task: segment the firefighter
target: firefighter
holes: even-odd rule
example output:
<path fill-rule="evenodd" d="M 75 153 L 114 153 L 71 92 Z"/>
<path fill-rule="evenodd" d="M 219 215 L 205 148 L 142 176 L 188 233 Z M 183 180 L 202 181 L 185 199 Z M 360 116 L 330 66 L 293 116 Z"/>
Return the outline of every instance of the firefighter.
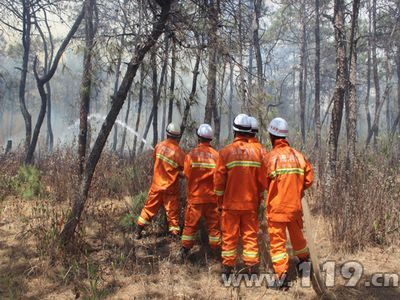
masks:
<path fill-rule="evenodd" d="M 222 278 L 227 278 L 235 266 L 237 257 L 237 249 L 239 237 L 241 237 L 243 248 L 242 259 L 250 273 L 258 273 L 259 258 L 257 241 L 258 223 L 257 213 L 259 205 L 259 186 L 261 183 L 260 174 L 260 170 L 262 162 L 262 152 L 247 141 L 251 135 L 251 122 L 249 117 L 243 113 L 234 118 L 233 129 L 235 137 L 234 141 L 220 151 L 214 181 L 215 192 L 218 197 L 219 206 L 222 211 L 221 218 L 222 244 L 222 267 L 221 272 Z"/>
<path fill-rule="evenodd" d="M 217 198 L 214 192 L 213 179 L 214 174 L 218 157 L 218 152 L 211 147 L 210 143 L 213 138 L 213 130 L 209 124 L 201 124 L 197 131 L 198 141 L 198 145 L 186 156 L 184 164 L 184 175 L 187 180 L 187 205 L 185 215 L 185 223 L 181 239 L 182 241 L 182 247 L 180 253 L 181 258 L 186 258 L 193 245 L 201 216 L 204 218 L 208 229 L 209 239 L 209 244 L 212 250 L 216 250 L 220 245 L 219 217 L 217 203 Z"/>
<path fill-rule="evenodd" d="M 179 179 L 180 173 L 183 169 L 185 155 L 179 145 L 181 134 L 180 127 L 174 123 L 170 123 L 166 129 L 167 139 L 156 145 L 154 152 L 154 172 L 151 187 L 144 207 L 142 210 L 137 222 L 137 228 L 135 234 L 136 239 L 142 238 L 142 232 L 145 226 L 149 224 L 151 220 L 158 212 L 161 206 L 164 207 L 167 217 L 169 234 L 174 237 L 178 237 L 180 232 L 179 221 Z"/>
<path fill-rule="evenodd" d="M 266 215 L 268 223 L 268 231 L 270 239 L 270 253 L 275 273 L 280 281 L 280 289 L 288 289 L 290 284 L 287 275 L 289 264 L 289 257 L 286 248 L 287 237 L 286 232 L 287 228 L 294 253 L 299 258 L 300 262 L 307 261 L 309 257 L 308 247 L 302 231 L 303 227 L 301 199 L 304 193 L 304 190 L 310 187 L 313 181 L 313 170 L 311 165 L 301 153 L 290 147 L 286 139 L 288 132 L 288 124 L 283 118 L 276 118 L 271 121 L 268 129 L 273 150 L 264 156 L 263 167 L 266 188 L 268 193 Z"/>

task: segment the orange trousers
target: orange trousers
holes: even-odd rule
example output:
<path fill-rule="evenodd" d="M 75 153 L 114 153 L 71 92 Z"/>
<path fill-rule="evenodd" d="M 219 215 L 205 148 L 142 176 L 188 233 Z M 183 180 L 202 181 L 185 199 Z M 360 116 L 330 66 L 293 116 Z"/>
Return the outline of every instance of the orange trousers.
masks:
<path fill-rule="evenodd" d="M 231 266 L 235 266 L 237 257 L 237 249 L 239 237 L 241 236 L 243 247 L 242 259 L 247 266 L 251 266 L 259 263 L 257 236 L 259 227 L 258 224 L 258 218 L 257 211 L 224 210 L 223 209 L 221 219 L 222 243 L 222 253 L 221 253 L 223 265 Z"/>
<path fill-rule="evenodd" d="M 289 257 L 286 248 L 287 237 L 286 234 L 286 229 L 287 227 L 290 236 L 290 240 L 295 254 L 300 260 L 308 258 L 309 254 L 307 243 L 303 235 L 302 229 L 303 227 L 303 222 L 301 216 L 294 221 L 290 222 L 274 222 L 268 221 L 268 229 L 270 240 L 270 250 L 271 258 L 275 272 L 278 277 L 281 277 L 284 273 L 288 271 L 289 265 Z"/>
<path fill-rule="evenodd" d="M 204 218 L 207 226 L 209 237 L 209 244 L 211 248 L 216 248 L 220 245 L 221 241 L 219 226 L 219 215 L 217 205 L 216 203 L 207 203 L 203 204 L 188 204 L 186 209 L 185 216 L 185 222 L 183 231 L 182 236 L 182 246 L 188 249 L 192 248 L 194 244 L 195 239 L 195 235 L 198 229 L 199 222 L 201 217 Z"/>
<path fill-rule="evenodd" d="M 150 189 L 145 205 L 138 219 L 138 225 L 143 226 L 150 224 L 151 219 L 157 214 L 162 204 L 166 212 L 167 219 L 169 228 L 169 232 L 175 234 L 179 234 L 180 229 L 179 224 L 179 200 L 178 193 L 169 193 L 165 191 L 153 191 Z"/>

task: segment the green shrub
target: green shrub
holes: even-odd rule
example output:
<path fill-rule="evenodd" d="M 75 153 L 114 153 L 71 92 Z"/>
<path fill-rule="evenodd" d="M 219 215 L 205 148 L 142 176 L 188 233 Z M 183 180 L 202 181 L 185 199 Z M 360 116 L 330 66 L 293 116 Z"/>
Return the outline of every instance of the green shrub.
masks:
<path fill-rule="evenodd" d="M 120 222 L 123 227 L 132 228 L 136 226 L 136 222 L 147 199 L 148 193 L 147 191 L 141 193 L 131 197 L 129 208 L 129 213 L 125 214 L 122 218 Z M 159 212 L 152 221 L 153 225 L 157 227 L 164 227 L 166 223 L 166 216 L 164 211 L 162 207 Z"/>
<path fill-rule="evenodd" d="M 121 224 L 123 227 L 130 228 L 134 227 L 143 207 L 145 202 L 147 198 L 147 192 L 143 192 L 139 194 L 131 197 L 130 205 L 129 209 L 129 213 L 125 214 L 121 220 Z"/>
<path fill-rule="evenodd" d="M 16 177 L 14 177 L 12 184 L 13 188 L 17 194 L 21 197 L 25 199 L 30 199 L 39 196 L 41 192 L 40 171 L 36 167 L 32 166 L 21 166 Z"/>
<path fill-rule="evenodd" d="M 126 228 L 129 229 L 133 228 L 135 226 L 135 222 L 136 220 L 132 214 L 133 213 L 126 213 L 122 218 L 120 222 L 121 225 Z"/>

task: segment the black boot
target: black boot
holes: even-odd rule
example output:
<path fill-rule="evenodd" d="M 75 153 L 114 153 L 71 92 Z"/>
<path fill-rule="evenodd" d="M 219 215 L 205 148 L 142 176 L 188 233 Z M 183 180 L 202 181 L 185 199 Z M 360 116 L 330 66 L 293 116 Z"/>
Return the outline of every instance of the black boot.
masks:
<path fill-rule="evenodd" d="M 138 225 L 137 225 L 134 235 L 134 239 L 136 240 L 140 240 L 142 237 L 142 231 L 144 230 L 144 226 Z"/>
<path fill-rule="evenodd" d="M 191 250 L 184 247 L 181 247 L 181 248 L 178 253 L 178 259 L 183 262 L 184 261 L 188 258 L 190 251 Z"/>
<path fill-rule="evenodd" d="M 257 263 L 256 265 L 250 266 L 248 268 L 248 272 L 250 276 L 253 275 L 260 275 L 259 266 Z"/>
<path fill-rule="evenodd" d="M 216 247 L 214 248 L 210 248 L 209 255 L 212 260 L 215 260 L 219 262 L 221 261 L 221 249 L 220 247 Z"/>
<path fill-rule="evenodd" d="M 310 257 L 308 256 L 307 258 L 301 259 L 300 260 L 296 267 L 297 274 L 299 278 L 306 277 L 310 277 L 312 274 L 312 265 Z"/>
<path fill-rule="evenodd" d="M 169 232 L 167 236 L 173 241 L 177 242 L 180 241 L 181 237 L 179 233 L 180 232 L 174 231 L 173 232 Z"/>
<path fill-rule="evenodd" d="M 289 277 L 287 273 L 285 273 L 279 278 L 280 279 L 276 278 L 273 284 L 267 287 L 275 290 L 288 291 L 292 284 L 289 279 Z"/>

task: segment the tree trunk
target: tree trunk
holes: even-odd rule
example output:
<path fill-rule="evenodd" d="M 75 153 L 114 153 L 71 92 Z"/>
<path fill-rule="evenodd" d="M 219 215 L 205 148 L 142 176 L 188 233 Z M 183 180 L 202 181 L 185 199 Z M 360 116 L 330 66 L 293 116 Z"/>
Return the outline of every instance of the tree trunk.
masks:
<path fill-rule="evenodd" d="M 161 70 L 159 86 L 157 80 L 158 75 L 157 74 L 157 65 L 156 50 L 154 50 L 154 54 L 152 53 L 151 63 L 152 67 L 152 73 L 153 71 L 152 77 L 153 81 L 152 85 L 153 99 L 153 110 L 152 114 L 153 118 L 152 117 L 153 123 L 153 147 L 155 147 L 158 142 L 158 107 L 161 97 L 162 90 L 166 79 L 166 72 L 168 64 L 169 37 L 165 34 L 165 45 L 163 61 L 164 62 Z"/>
<path fill-rule="evenodd" d="M 357 124 L 357 45 L 358 23 L 358 19 L 360 4 L 360 0 L 353 0 L 353 6 L 351 24 L 350 47 L 350 67 L 349 80 L 348 82 L 350 93 L 347 106 L 348 108 L 346 112 L 347 120 L 347 162 L 346 164 L 348 172 L 352 170 L 354 165 L 356 150 Z"/>
<path fill-rule="evenodd" d="M 121 142 L 120 151 L 120 155 L 123 156 L 125 145 L 127 132 L 127 128 L 126 126 L 128 126 L 129 116 L 131 107 L 131 103 L 132 93 L 130 92 L 128 96 L 128 100 L 126 113 L 125 117 L 125 128 L 124 126 Z"/>
<path fill-rule="evenodd" d="M 95 36 L 93 23 L 94 5 L 96 5 L 95 0 L 86 0 L 85 3 L 85 45 L 83 63 L 83 71 L 80 89 L 80 119 L 78 141 L 78 150 L 79 162 L 78 171 L 79 176 L 83 175 L 88 143 L 87 144 L 88 126 L 88 118 L 90 106 L 90 99 L 92 83 L 92 52 L 94 44 L 94 36 Z"/>
<path fill-rule="evenodd" d="M 388 137 L 390 135 L 391 123 L 390 98 L 391 92 L 391 88 L 390 89 L 388 92 L 387 98 L 386 101 L 386 125 L 387 133 Z M 391 78 L 391 74 L 390 76 L 391 71 L 391 67 L 389 58 L 390 54 L 388 53 L 392 50 L 388 48 L 387 46 L 385 50 L 388 58 L 385 63 L 385 69 L 386 73 L 385 76 L 386 82 L 386 86 L 390 86 L 391 87 L 391 81 L 390 83 Z"/>
<path fill-rule="evenodd" d="M 254 0 L 255 4 L 254 3 L 255 19 L 255 27 L 253 31 L 253 41 L 255 53 L 257 69 L 257 77 L 259 93 L 261 92 L 262 93 L 264 89 L 263 70 L 263 66 L 261 50 L 260 44 L 259 31 L 259 21 L 261 17 L 262 1 L 263 0 Z"/>
<path fill-rule="evenodd" d="M 151 126 L 153 120 L 154 114 L 154 106 L 152 106 L 152 109 L 147 122 L 144 130 L 143 137 L 138 153 L 142 153 L 144 148 L 145 143 L 142 141 L 147 139 L 147 136 Z"/>
<path fill-rule="evenodd" d="M 397 55 L 396 60 L 397 80 L 397 101 L 398 111 L 397 116 L 392 127 L 391 134 L 392 138 L 393 137 L 398 129 L 399 134 L 400 132 L 400 43 L 398 40 L 397 43 Z"/>
<path fill-rule="evenodd" d="M 316 49 L 315 60 L 315 66 L 314 70 L 315 74 L 315 106 L 314 113 L 315 135 L 315 149 L 317 149 L 319 154 L 321 140 L 321 122 L 320 117 L 321 119 L 320 112 L 320 61 L 321 57 L 320 48 L 320 0 L 315 0 L 316 19 L 315 22 L 315 45 Z"/>
<path fill-rule="evenodd" d="M 40 26 L 37 17 L 34 13 L 35 25 L 41 38 L 43 44 L 44 56 L 44 73 L 47 74 L 52 63 L 54 54 L 54 45 L 50 27 L 48 22 L 47 15 L 46 11 L 44 9 L 44 21 L 47 27 L 50 49 L 44 32 Z M 52 127 L 51 116 L 52 109 L 51 104 L 51 85 L 49 81 L 45 85 L 45 89 L 47 100 L 47 130 L 46 143 L 48 152 L 52 152 L 54 140 Z"/>
<path fill-rule="evenodd" d="M 306 37 L 307 39 L 306 32 L 306 5 L 304 0 L 303 0 L 301 6 L 301 40 L 300 59 L 299 82 L 299 90 L 300 112 L 300 126 L 303 145 L 305 144 L 306 134 L 305 113 L 306 115 L 306 90 L 307 86 L 306 77 L 307 70 L 306 69 Z"/>
<path fill-rule="evenodd" d="M 257 71 L 257 90 L 256 105 L 258 108 L 257 110 L 258 114 L 258 118 L 260 130 L 260 143 L 261 141 L 262 133 L 261 129 L 265 127 L 265 123 L 266 121 L 262 114 L 262 110 L 259 109 L 259 107 L 263 107 L 265 105 L 264 86 L 264 74 L 262 57 L 261 50 L 259 32 L 260 23 L 262 6 L 262 0 L 254 0 L 254 15 L 253 42 L 255 54 Z"/>
<path fill-rule="evenodd" d="M 234 71 L 234 64 L 231 60 L 230 65 L 230 69 L 229 82 L 230 88 L 229 95 L 228 114 L 228 120 L 227 124 L 228 134 L 228 139 L 229 141 L 232 140 L 232 136 L 233 132 L 232 128 L 233 118 L 233 112 L 234 84 L 234 77 L 233 79 Z"/>
<path fill-rule="evenodd" d="M 153 101 L 152 114 L 153 136 L 153 148 L 158 142 L 158 96 L 157 98 L 158 90 L 157 88 L 158 84 L 157 63 L 156 50 L 153 50 L 151 54 L 151 58 L 152 80 L 152 93 Z"/>
<path fill-rule="evenodd" d="M 173 40 L 172 44 L 172 48 L 171 67 L 170 83 L 169 92 L 169 96 L 168 117 L 168 123 L 171 123 L 173 119 L 173 110 L 175 90 L 175 86 L 176 68 L 176 44 L 175 40 Z"/>
<path fill-rule="evenodd" d="M 317 172 L 319 176 L 321 176 L 322 162 L 322 158 L 320 146 L 321 146 L 321 124 L 320 101 L 320 62 L 321 58 L 320 47 L 321 42 L 320 39 L 320 0 L 315 0 L 315 50 L 315 64 L 314 68 L 315 78 L 315 93 L 314 116 L 315 140 L 315 145 L 314 149 L 316 150 L 317 156 Z"/>
<path fill-rule="evenodd" d="M 368 134 L 366 142 L 366 147 L 368 147 L 371 141 L 372 137 L 374 137 L 374 146 L 378 145 L 377 144 L 377 140 L 379 131 L 380 114 L 385 102 L 389 98 L 392 82 L 392 73 L 390 61 L 390 55 L 389 51 L 393 37 L 397 27 L 397 22 L 393 27 L 390 36 L 386 45 L 385 54 L 385 63 L 386 69 L 387 83 L 382 97 L 379 96 L 378 91 L 380 94 L 379 81 L 379 76 L 377 68 L 377 62 L 374 58 L 374 45 L 372 48 L 373 52 L 374 77 L 376 96 L 377 97 L 374 116 L 374 120 L 372 124 L 371 129 Z M 375 45 L 375 57 L 376 55 L 376 43 Z M 374 23 L 374 19 L 373 22 L 373 26 L 377 26 Z M 374 4 L 376 5 L 376 0 L 374 0 Z"/>
<path fill-rule="evenodd" d="M 364 103 L 365 110 L 367 123 L 367 134 L 368 136 L 371 131 L 371 115 L 369 107 L 370 94 L 371 86 L 371 62 L 372 44 L 371 40 L 372 32 L 372 19 L 371 4 L 371 0 L 368 0 L 368 20 L 369 18 L 368 25 L 368 40 L 367 61 L 367 78 L 366 97 Z"/>
<path fill-rule="evenodd" d="M 118 90 L 121 71 L 122 58 L 124 46 L 125 34 L 126 29 L 126 25 L 124 25 L 123 31 L 120 42 L 120 48 L 118 51 L 118 55 L 116 67 L 116 75 L 114 85 L 114 91 L 113 96 L 114 98 Z M 117 149 L 118 139 L 118 127 L 115 123 L 114 128 L 112 150 L 114 153 Z"/>
<path fill-rule="evenodd" d="M 51 92 L 51 87 L 50 83 L 47 83 L 46 85 L 47 101 L 47 139 L 46 137 L 47 144 L 47 148 L 49 152 L 52 152 L 53 151 L 54 141 L 54 136 L 52 126 L 52 120 L 51 122 L 52 114 L 52 104 L 51 99 L 52 101 Z"/>
<path fill-rule="evenodd" d="M 82 20 L 84 16 L 84 10 L 82 10 L 80 14 L 75 21 L 69 32 L 66 37 L 63 41 L 48 72 L 41 77 L 39 75 L 37 71 L 37 63 L 38 59 L 36 57 L 34 64 L 34 73 L 39 93 L 41 100 L 41 105 L 37 121 L 34 130 L 31 141 L 29 145 L 27 153 L 25 159 L 25 164 L 32 164 L 34 154 L 37 144 L 42 124 L 44 119 L 46 115 L 46 110 L 48 98 L 45 89 L 45 85 L 51 80 L 55 73 L 57 69 L 60 60 L 70 41 L 78 29 Z"/>
<path fill-rule="evenodd" d="M 159 93 L 159 102 L 161 99 L 161 94 L 163 90 L 163 104 L 161 134 L 161 139 L 164 140 L 165 138 L 167 115 L 167 86 L 168 72 L 169 50 L 169 35 L 165 33 L 165 38 L 164 43 L 165 47 L 164 52 L 164 63 L 162 69 L 162 75 L 163 77 L 162 86 L 160 82 Z"/>
<path fill-rule="evenodd" d="M 392 84 L 392 73 L 389 61 L 390 60 L 388 51 L 386 51 L 385 60 L 385 65 L 386 63 L 388 69 L 386 70 L 388 74 L 387 84 L 384 91 L 383 95 L 380 100 L 379 105 L 375 110 L 374 120 L 372 124 L 371 130 L 368 135 L 367 138 L 366 147 L 368 147 L 371 141 L 372 137 L 374 137 L 374 145 L 376 146 L 377 141 L 375 141 L 379 127 L 379 125 L 380 115 L 384 105 L 390 95 L 391 86 Z"/>
<path fill-rule="evenodd" d="M 377 6 L 376 4 L 377 0 L 373 0 L 372 3 L 372 58 L 373 76 L 375 92 L 375 103 L 374 124 L 377 117 L 379 119 L 380 112 L 378 115 L 378 109 L 380 105 L 380 83 L 378 67 L 377 50 L 376 40 L 377 38 L 377 27 L 376 25 L 377 21 L 377 17 L 376 12 Z M 374 145 L 378 144 L 377 143 L 377 139 L 379 134 L 379 122 L 378 120 L 376 127 L 371 129 L 374 131 L 372 132 L 374 139 Z M 366 142 L 369 144 L 369 141 Z"/>
<path fill-rule="evenodd" d="M 143 101 L 143 96 L 144 82 L 146 75 L 145 76 L 144 64 L 142 64 L 140 70 L 140 79 L 139 98 L 138 109 L 137 118 L 135 126 L 135 131 L 138 135 L 139 129 L 141 116 Z M 137 139 L 138 138 L 136 134 L 134 137 L 133 150 L 133 152 L 132 157 L 135 158 L 136 157 Z"/>
<path fill-rule="evenodd" d="M 248 57 L 247 84 L 249 88 L 248 90 L 248 94 L 249 100 L 252 106 L 253 106 L 254 97 L 253 92 L 253 71 L 254 49 L 254 45 L 253 41 L 249 44 L 248 51 Z M 249 0 L 248 3 L 248 8 L 250 17 L 248 23 L 249 21 L 250 27 L 250 33 L 254 33 L 253 32 L 255 25 L 255 9 L 254 0 Z"/>
<path fill-rule="evenodd" d="M 239 70 L 239 88 L 238 97 L 242 102 L 242 109 L 244 112 L 248 112 L 247 93 L 245 80 L 244 69 L 244 49 L 243 45 L 244 41 L 243 24 L 242 10 L 243 12 L 242 0 L 238 0 L 238 6 L 237 10 L 238 17 L 235 25 L 237 25 L 238 29 L 239 41 L 238 40 L 239 46 L 239 65 L 240 63 Z"/>
<path fill-rule="evenodd" d="M 23 54 L 23 58 L 21 70 L 21 75 L 19 85 L 19 100 L 21 112 L 23 116 L 25 124 L 25 145 L 24 143 L 26 153 L 27 153 L 31 141 L 32 129 L 32 125 L 31 116 L 26 106 L 25 95 L 29 59 L 31 42 L 31 9 L 29 0 L 23 0 L 23 25 L 22 36 Z"/>
<path fill-rule="evenodd" d="M 161 135 L 161 140 L 164 140 L 165 138 L 167 117 L 167 83 L 165 83 L 163 87 L 163 107 L 162 116 Z M 168 71 L 166 71 L 166 79 L 168 76 Z"/>
<path fill-rule="evenodd" d="M 123 105 L 131 86 L 136 73 L 146 54 L 155 44 L 164 29 L 169 13 L 171 4 L 173 0 L 156 2 L 162 7 L 158 20 L 154 24 L 151 34 L 146 41 L 139 47 L 129 63 L 124 77 L 121 83 L 120 87 L 109 112 L 102 126 L 86 164 L 80 187 L 79 192 L 75 198 L 71 213 L 60 235 L 60 240 L 62 245 L 67 245 L 72 239 L 84 208 L 95 169 L 100 158 L 103 149 L 115 121 Z"/>
<path fill-rule="evenodd" d="M 181 128 L 182 136 L 186 128 L 191 106 L 194 105 L 197 88 L 197 83 L 199 72 L 200 63 L 202 48 L 201 50 L 201 45 L 199 45 L 196 54 L 196 59 L 194 69 L 193 68 L 192 86 L 189 98 L 186 103 L 184 111 L 181 126 Z M 198 40 L 198 44 L 200 44 L 200 41 L 199 42 L 197 35 L 196 38 Z"/>
<path fill-rule="evenodd" d="M 220 85 L 219 89 L 220 93 L 218 98 L 218 102 L 216 98 L 213 114 L 214 116 L 214 133 L 215 147 L 219 148 L 220 143 L 221 127 L 222 105 L 223 98 L 225 89 L 224 85 L 225 79 L 226 67 L 226 63 L 224 63 L 222 67 L 222 73 L 220 77 Z"/>
<path fill-rule="evenodd" d="M 204 123 L 210 124 L 211 126 L 213 117 L 214 107 L 216 104 L 216 87 L 217 65 L 217 36 L 216 36 L 218 28 L 218 13 L 216 4 L 214 0 L 208 0 L 208 14 L 209 28 L 208 55 L 208 74 L 207 93 L 207 97 L 205 109 Z"/>
<path fill-rule="evenodd" d="M 336 85 L 332 100 L 333 102 L 333 107 L 331 117 L 331 122 L 328 137 L 328 146 L 327 165 L 325 183 L 325 191 L 331 195 L 326 197 L 326 200 L 323 204 L 324 212 L 329 213 L 330 202 L 329 202 L 334 192 L 334 188 L 333 181 L 336 174 L 336 170 L 338 147 L 338 143 L 342 120 L 344 102 L 346 86 L 346 38 L 344 24 L 344 19 L 345 5 L 344 0 L 335 0 L 334 9 L 334 24 L 336 52 Z"/>

